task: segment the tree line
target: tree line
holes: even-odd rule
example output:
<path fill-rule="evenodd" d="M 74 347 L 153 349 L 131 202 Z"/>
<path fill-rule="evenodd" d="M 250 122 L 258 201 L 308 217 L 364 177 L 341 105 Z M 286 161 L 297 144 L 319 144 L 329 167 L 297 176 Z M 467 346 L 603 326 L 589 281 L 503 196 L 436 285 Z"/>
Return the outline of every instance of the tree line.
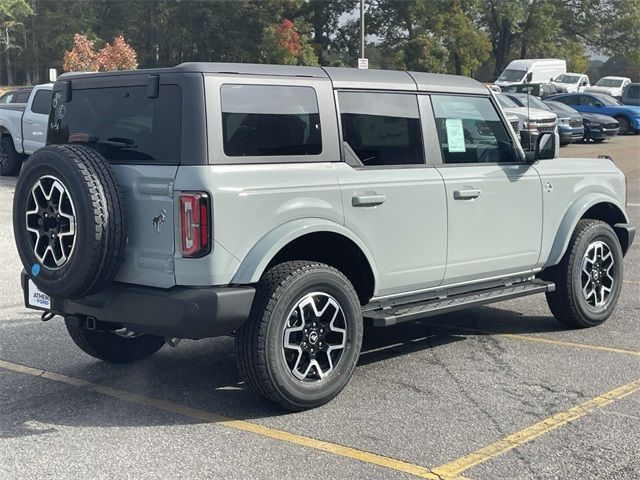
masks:
<path fill-rule="evenodd" d="M 99 49 L 121 35 L 135 51 L 140 68 L 171 66 L 187 61 L 256 62 L 344 66 L 355 66 L 359 55 L 359 0 L 82 0 L 0 0 L 0 84 L 34 84 L 46 81 L 48 68 L 62 69 L 64 54 L 72 49 L 75 34 L 83 34 Z M 557 57 L 566 59 L 570 71 L 585 72 L 590 68 L 587 52 L 596 51 L 612 57 L 600 69 L 600 73 L 626 74 L 638 78 L 640 69 L 640 0 L 366 0 L 367 55 L 371 68 L 390 68 L 471 75 L 484 81 L 493 80 L 513 58 Z"/>

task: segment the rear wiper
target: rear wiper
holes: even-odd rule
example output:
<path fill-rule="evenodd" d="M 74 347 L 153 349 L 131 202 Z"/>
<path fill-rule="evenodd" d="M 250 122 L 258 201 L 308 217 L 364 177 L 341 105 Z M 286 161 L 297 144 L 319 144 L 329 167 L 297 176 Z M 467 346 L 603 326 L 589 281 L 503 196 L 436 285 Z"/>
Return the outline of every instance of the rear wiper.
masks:
<path fill-rule="evenodd" d="M 125 141 L 121 140 L 114 140 L 108 139 L 106 140 L 97 140 L 95 143 L 109 147 L 123 149 L 137 148 L 137 145 L 132 142 Z"/>
<path fill-rule="evenodd" d="M 98 136 L 82 133 L 77 133 L 69 136 L 69 143 L 81 143 L 90 144 L 94 143 L 99 145 L 103 145 L 109 147 L 122 149 L 137 148 L 138 146 L 131 139 L 114 137 L 109 138 L 105 140 L 101 140 Z"/>

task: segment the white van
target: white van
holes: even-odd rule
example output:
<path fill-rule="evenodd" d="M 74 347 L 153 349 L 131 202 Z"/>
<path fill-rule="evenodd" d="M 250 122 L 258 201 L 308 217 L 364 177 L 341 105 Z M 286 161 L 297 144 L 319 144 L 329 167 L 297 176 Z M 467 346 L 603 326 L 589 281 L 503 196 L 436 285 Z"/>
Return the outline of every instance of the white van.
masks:
<path fill-rule="evenodd" d="M 560 74 L 566 73 L 566 61 L 559 59 L 522 59 L 518 60 L 513 60 L 503 71 L 494 84 L 499 86 L 525 83 L 528 74 L 531 74 L 530 83 L 550 82 Z"/>

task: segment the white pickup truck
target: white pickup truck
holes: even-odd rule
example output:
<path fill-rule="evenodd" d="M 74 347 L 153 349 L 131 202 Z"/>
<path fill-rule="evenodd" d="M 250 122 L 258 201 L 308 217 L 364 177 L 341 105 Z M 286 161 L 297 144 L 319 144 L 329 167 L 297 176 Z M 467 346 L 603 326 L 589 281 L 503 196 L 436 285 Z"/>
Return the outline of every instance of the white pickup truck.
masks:
<path fill-rule="evenodd" d="M 23 160 L 46 143 L 46 136 L 49 113 L 51 106 L 52 84 L 44 84 L 34 87 L 26 103 L 19 103 L 0 105 L 0 175 L 5 176 L 16 175 L 20 170 Z"/>

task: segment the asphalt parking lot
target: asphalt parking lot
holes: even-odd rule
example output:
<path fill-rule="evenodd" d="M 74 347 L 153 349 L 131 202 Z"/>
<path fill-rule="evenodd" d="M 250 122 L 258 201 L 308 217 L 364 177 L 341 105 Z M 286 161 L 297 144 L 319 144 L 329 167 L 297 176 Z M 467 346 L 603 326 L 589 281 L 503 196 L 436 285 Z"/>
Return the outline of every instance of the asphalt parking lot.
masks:
<path fill-rule="evenodd" d="M 578 331 L 564 330 L 551 316 L 542 296 L 529 297 L 386 329 L 367 329 L 360 364 L 345 391 L 330 404 L 309 412 L 286 414 L 262 402 L 242 384 L 236 368 L 232 338 L 181 342 L 176 349 L 167 346 L 148 360 L 128 365 L 110 365 L 86 356 L 73 344 L 59 318 L 42 324 L 37 313 L 24 309 L 18 281 L 20 267 L 13 243 L 11 208 L 15 179 L 1 178 L 0 187 L 0 478 L 222 478 L 226 479 L 335 478 L 398 479 L 402 478 L 541 479 L 634 479 L 640 478 L 640 240 L 632 247 L 625 260 L 625 282 L 616 313 L 601 327 Z M 629 213 L 634 224 L 640 224 L 640 136 L 615 138 L 603 144 L 577 144 L 561 149 L 561 155 L 575 157 L 608 154 L 628 174 Z"/>

